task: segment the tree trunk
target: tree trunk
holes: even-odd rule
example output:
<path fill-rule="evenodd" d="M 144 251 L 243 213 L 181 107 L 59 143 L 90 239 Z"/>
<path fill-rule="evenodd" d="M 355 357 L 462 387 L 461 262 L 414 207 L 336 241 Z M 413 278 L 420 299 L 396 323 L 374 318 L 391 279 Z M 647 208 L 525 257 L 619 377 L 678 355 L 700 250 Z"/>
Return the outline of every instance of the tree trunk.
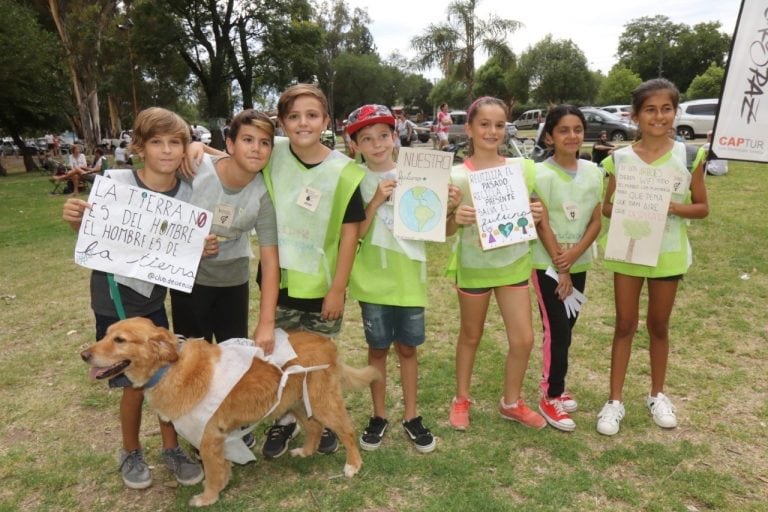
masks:
<path fill-rule="evenodd" d="M 114 98 L 112 95 L 108 95 L 107 100 L 108 109 L 109 113 L 109 124 L 110 122 L 109 136 L 112 138 L 118 138 L 120 133 L 122 130 L 118 107 Z"/>
<path fill-rule="evenodd" d="M 630 239 L 628 244 L 627 251 L 625 257 L 625 261 L 631 263 L 632 261 L 633 253 L 636 241 L 635 239 L 631 238 Z"/>
<path fill-rule="evenodd" d="M 100 55 L 101 39 L 101 33 L 112 18 L 116 7 L 116 1 L 110 0 L 101 3 L 99 12 L 96 21 L 98 29 L 92 55 L 84 56 L 78 54 L 70 36 L 69 28 L 66 24 L 66 13 L 62 11 L 60 0 L 48 0 L 48 6 L 64 49 L 73 84 L 73 90 L 79 116 L 79 122 L 87 148 L 92 149 L 101 142 L 96 72 Z"/>

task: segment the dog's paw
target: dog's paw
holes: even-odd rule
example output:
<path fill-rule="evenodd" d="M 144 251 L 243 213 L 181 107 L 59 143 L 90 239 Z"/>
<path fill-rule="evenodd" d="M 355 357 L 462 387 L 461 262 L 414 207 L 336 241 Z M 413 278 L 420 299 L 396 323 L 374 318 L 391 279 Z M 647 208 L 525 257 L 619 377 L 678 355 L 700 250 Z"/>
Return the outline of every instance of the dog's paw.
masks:
<path fill-rule="evenodd" d="M 356 475 L 360 469 L 360 467 L 359 466 L 355 466 L 351 464 L 345 464 L 344 469 L 344 473 L 345 477 L 350 478 Z"/>
<path fill-rule="evenodd" d="M 205 494 L 203 493 L 194 496 L 189 500 L 189 505 L 193 507 L 202 507 L 211 505 L 218 501 L 218 496 L 211 498 L 206 498 Z"/>
<path fill-rule="evenodd" d="M 296 457 L 306 457 L 303 447 L 299 447 L 301 448 L 295 448 L 291 450 L 290 451 L 291 456 Z"/>

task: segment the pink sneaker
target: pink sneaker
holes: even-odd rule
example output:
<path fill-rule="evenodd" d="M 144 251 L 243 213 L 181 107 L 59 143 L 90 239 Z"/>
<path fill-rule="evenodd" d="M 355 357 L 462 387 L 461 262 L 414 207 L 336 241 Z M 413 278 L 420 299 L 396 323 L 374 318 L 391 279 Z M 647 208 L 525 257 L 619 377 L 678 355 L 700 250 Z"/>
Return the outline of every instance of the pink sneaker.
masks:
<path fill-rule="evenodd" d="M 529 408 L 525 403 L 521 397 L 514 406 L 510 407 L 505 406 L 503 398 L 501 398 L 499 406 L 499 411 L 502 417 L 509 420 L 516 421 L 528 427 L 539 429 L 544 428 L 547 424 L 546 420 L 539 414 Z"/>
<path fill-rule="evenodd" d="M 576 424 L 565 409 L 562 397 L 557 397 L 549 399 L 545 397 L 541 399 L 539 406 L 539 411 L 548 423 L 555 428 L 562 431 L 571 432 L 575 430 Z"/>
<path fill-rule="evenodd" d="M 469 427 L 469 409 L 471 404 L 471 400 L 465 397 L 454 397 L 451 403 L 449 418 L 449 423 L 453 429 L 464 431 Z"/>

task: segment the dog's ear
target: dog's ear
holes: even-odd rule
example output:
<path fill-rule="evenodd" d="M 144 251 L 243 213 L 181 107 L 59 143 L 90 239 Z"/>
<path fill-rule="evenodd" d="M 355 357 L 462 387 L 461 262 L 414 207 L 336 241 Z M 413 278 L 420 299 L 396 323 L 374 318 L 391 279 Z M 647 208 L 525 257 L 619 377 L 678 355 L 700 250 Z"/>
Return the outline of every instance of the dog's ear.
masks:
<path fill-rule="evenodd" d="M 178 354 L 177 350 L 178 340 L 167 328 L 157 327 L 154 332 L 150 337 L 149 341 L 156 346 L 159 360 L 162 361 L 172 363 L 178 361 Z"/>

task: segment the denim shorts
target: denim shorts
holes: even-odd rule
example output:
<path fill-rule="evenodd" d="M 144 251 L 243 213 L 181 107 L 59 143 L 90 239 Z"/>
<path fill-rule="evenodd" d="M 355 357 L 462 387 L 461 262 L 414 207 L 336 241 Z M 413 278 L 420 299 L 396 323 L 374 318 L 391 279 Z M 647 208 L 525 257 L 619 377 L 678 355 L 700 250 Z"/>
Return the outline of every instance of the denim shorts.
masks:
<path fill-rule="evenodd" d="M 403 345 L 415 347 L 422 344 L 425 339 L 425 307 L 410 307 L 383 305 L 360 302 L 365 335 L 369 347 L 375 349 L 388 349 L 395 340 Z"/>

